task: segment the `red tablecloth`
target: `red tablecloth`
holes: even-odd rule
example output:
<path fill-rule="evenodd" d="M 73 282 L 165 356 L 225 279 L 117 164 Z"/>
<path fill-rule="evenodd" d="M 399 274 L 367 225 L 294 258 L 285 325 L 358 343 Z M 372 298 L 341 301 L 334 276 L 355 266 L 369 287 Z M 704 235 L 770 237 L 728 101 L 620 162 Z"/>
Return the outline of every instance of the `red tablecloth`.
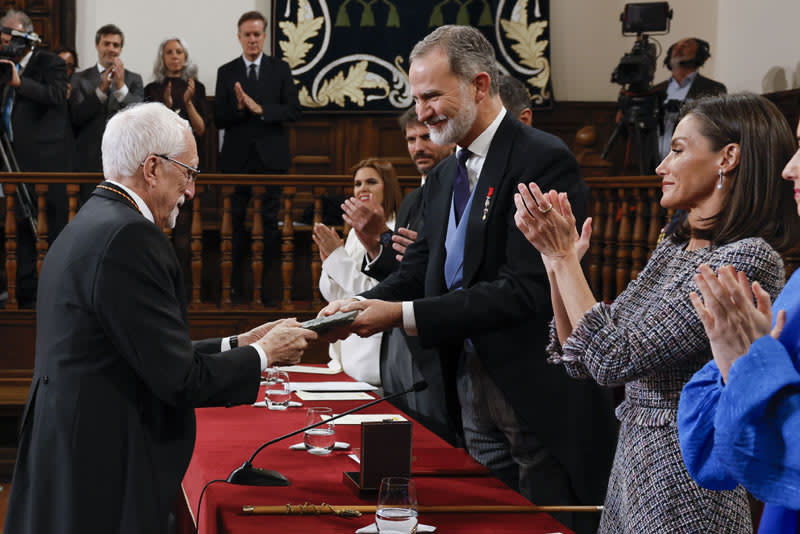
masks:
<path fill-rule="evenodd" d="M 348 457 L 349 451 L 335 451 L 327 456 L 313 456 L 303 451 L 288 450 L 289 445 L 302 441 L 302 434 L 265 448 L 252 463 L 258 467 L 277 470 L 289 478 L 291 485 L 287 487 L 251 487 L 220 483 L 211 484 L 205 494 L 199 516 L 201 534 L 266 532 L 297 533 L 351 533 L 374 520 L 372 516 L 348 519 L 331 516 L 252 516 L 239 514 L 243 505 L 278 505 L 291 504 L 374 505 L 377 497 L 359 498 L 342 480 L 342 472 L 359 470 L 358 464 Z M 229 408 L 206 408 L 197 410 L 197 439 L 192 460 L 183 481 L 184 495 L 196 522 L 199 494 L 207 482 L 214 479 L 224 479 L 245 461 L 260 444 L 304 426 L 305 410 L 311 406 L 330 406 L 338 414 L 367 401 L 326 401 L 322 402 L 305 402 L 303 408 L 291 408 L 283 412 L 248 406 Z M 482 467 L 468 459 L 464 450 L 455 449 L 419 424 L 414 424 L 413 431 L 412 467 L 420 505 L 526 505 L 528 501 L 495 478 L 485 475 Z M 419 522 L 436 525 L 440 533 L 531 533 L 572 532 L 546 514 L 437 514 L 422 514 Z M 336 425 L 336 439 L 360 448 L 360 427 L 355 425 Z M 350 380 L 346 375 L 324 375 L 292 373 L 291 379 L 299 381 Z M 364 413 L 399 413 L 388 402 L 367 409 Z M 453 469 L 459 472 L 471 471 L 476 476 L 453 476 Z M 442 465 L 438 474 L 436 465 Z"/>

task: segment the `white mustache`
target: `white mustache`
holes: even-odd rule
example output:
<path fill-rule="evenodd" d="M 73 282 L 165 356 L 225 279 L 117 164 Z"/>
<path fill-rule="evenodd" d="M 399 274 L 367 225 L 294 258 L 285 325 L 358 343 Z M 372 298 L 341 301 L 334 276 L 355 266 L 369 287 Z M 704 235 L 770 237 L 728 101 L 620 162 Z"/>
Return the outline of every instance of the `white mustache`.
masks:
<path fill-rule="evenodd" d="M 425 121 L 425 125 L 429 127 L 434 124 L 436 124 L 442 121 L 447 120 L 447 116 L 443 115 L 439 115 L 429 120 L 430 121 Z"/>

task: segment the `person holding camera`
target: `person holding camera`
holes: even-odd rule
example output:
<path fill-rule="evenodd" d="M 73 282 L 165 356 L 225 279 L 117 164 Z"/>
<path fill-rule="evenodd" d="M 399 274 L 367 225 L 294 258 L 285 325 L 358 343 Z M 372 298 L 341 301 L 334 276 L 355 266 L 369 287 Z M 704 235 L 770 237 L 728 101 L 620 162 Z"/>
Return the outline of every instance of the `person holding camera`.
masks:
<path fill-rule="evenodd" d="M 53 53 L 36 48 L 39 39 L 33 31 L 33 22 L 23 11 L 9 9 L 0 21 L 0 43 L 2 47 L 0 54 L 0 93 L 2 97 L 2 130 L 8 141 L 5 146 L 13 151 L 21 171 L 55 172 L 72 170 L 74 145 L 67 103 L 67 81 L 65 62 Z M 30 223 L 24 219 L 23 210 L 17 210 L 18 244 L 17 294 L 21 307 L 32 307 L 36 293 L 36 237 Z M 47 196 L 48 238 L 51 243 L 66 224 L 68 215 L 65 185 L 49 185 Z M 31 209 L 35 207 L 35 198 L 31 198 Z"/>
<path fill-rule="evenodd" d="M 669 153 L 672 136 L 679 117 L 680 108 L 685 101 L 695 99 L 704 96 L 714 96 L 727 93 L 726 85 L 703 76 L 697 72 L 710 56 L 710 45 L 707 41 L 693 37 L 681 39 L 669 47 L 663 64 L 671 71 L 671 78 L 654 86 L 654 90 L 658 92 L 664 109 L 662 124 L 659 130 L 659 153 L 660 159 L 664 159 Z"/>

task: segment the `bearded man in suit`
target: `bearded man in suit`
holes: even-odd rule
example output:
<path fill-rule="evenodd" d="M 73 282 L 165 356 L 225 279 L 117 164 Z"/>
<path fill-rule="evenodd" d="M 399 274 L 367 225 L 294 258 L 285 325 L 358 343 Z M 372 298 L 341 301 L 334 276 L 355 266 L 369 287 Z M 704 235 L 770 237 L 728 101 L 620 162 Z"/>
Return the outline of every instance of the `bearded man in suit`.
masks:
<path fill-rule="evenodd" d="M 503 107 L 498 90 L 499 74 L 493 47 L 477 29 L 465 26 L 442 26 L 418 43 L 411 52 L 409 76 L 418 118 L 429 127 L 434 143 L 457 143 L 456 154 L 444 160 L 429 173 L 423 191 L 423 228 L 417 240 L 407 248 L 399 269 L 357 300 L 335 301 L 320 312 L 325 315 L 341 310 L 362 310 L 349 329 L 363 336 L 401 326 L 409 335 L 417 335 L 422 346 L 437 348 L 444 364 L 446 393 L 457 397 L 468 451 L 509 485 L 537 504 L 585 504 L 602 502 L 613 453 L 616 429 L 609 393 L 589 384 L 578 383 L 546 362 L 545 348 L 552 314 L 546 273 L 540 255 L 525 246 L 525 238 L 515 227 L 513 198 L 519 183 L 537 182 L 545 190 L 567 191 L 580 221 L 584 216 L 589 194 L 575 159 L 564 143 L 555 137 L 522 124 Z"/>
<path fill-rule="evenodd" d="M 263 53 L 267 22 L 265 17 L 258 11 L 249 11 L 240 17 L 237 26 L 242 55 L 220 67 L 217 73 L 215 97 L 215 119 L 217 127 L 224 130 L 218 165 L 220 172 L 254 174 L 287 172 L 292 162 L 285 123 L 299 120 L 301 111 L 297 93 L 289 65 L 281 59 Z M 232 219 L 233 225 L 232 248 L 232 296 L 237 304 L 247 301 L 245 280 L 248 272 L 246 262 L 250 242 L 245 227 L 245 218 L 252 191 L 250 186 L 238 186 L 232 198 Z M 264 234 L 264 276 L 266 280 L 279 278 L 269 276 L 269 268 L 279 256 L 277 221 L 280 199 L 278 187 L 269 187 L 262 203 L 262 211 Z M 265 290 L 264 301 L 271 301 L 271 295 Z"/>
<path fill-rule="evenodd" d="M 101 142 L 107 121 L 115 114 L 131 104 L 143 101 L 143 81 L 140 75 L 126 69 L 120 56 L 124 45 L 124 35 L 118 26 L 107 24 L 98 29 L 95 36 L 95 45 L 98 56 L 97 64 L 74 74 L 71 80 L 70 111 L 73 125 L 76 131 L 77 158 L 76 167 L 77 171 L 97 172 L 102 171 L 101 156 Z M 83 197 L 92 189 L 82 188 Z"/>
<path fill-rule="evenodd" d="M 265 324 L 241 335 L 195 342 L 190 341 L 181 271 L 173 247 L 163 230 L 174 226 L 181 204 L 194 196 L 198 162 L 197 147 L 188 122 L 158 102 L 134 106 L 114 116 L 106 127 L 102 143 L 105 178 L 49 250 L 42 267 L 38 298 L 35 367 L 29 398 L 23 416 L 20 444 L 5 527 L 6 532 L 25 534 L 104 532 L 165 534 L 193 448 L 195 435 L 194 407 L 253 403 L 256 399 L 262 370 L 275 363 L 297 363 L 313 334 L 291 319 Z"/>

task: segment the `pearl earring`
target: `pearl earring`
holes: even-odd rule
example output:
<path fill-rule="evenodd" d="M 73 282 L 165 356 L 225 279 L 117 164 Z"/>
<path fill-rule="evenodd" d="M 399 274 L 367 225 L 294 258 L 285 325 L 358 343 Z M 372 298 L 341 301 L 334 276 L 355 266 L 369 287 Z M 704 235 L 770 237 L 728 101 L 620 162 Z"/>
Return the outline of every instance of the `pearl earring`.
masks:
<path fill-rule="evenodd" d="M 719 169 L 718 173 L 719 179 L 718 183 L 716 187 L 716 188 L 720 190 L 723 189 L 723 184 L 724 178 L 722 169 Z"/>

